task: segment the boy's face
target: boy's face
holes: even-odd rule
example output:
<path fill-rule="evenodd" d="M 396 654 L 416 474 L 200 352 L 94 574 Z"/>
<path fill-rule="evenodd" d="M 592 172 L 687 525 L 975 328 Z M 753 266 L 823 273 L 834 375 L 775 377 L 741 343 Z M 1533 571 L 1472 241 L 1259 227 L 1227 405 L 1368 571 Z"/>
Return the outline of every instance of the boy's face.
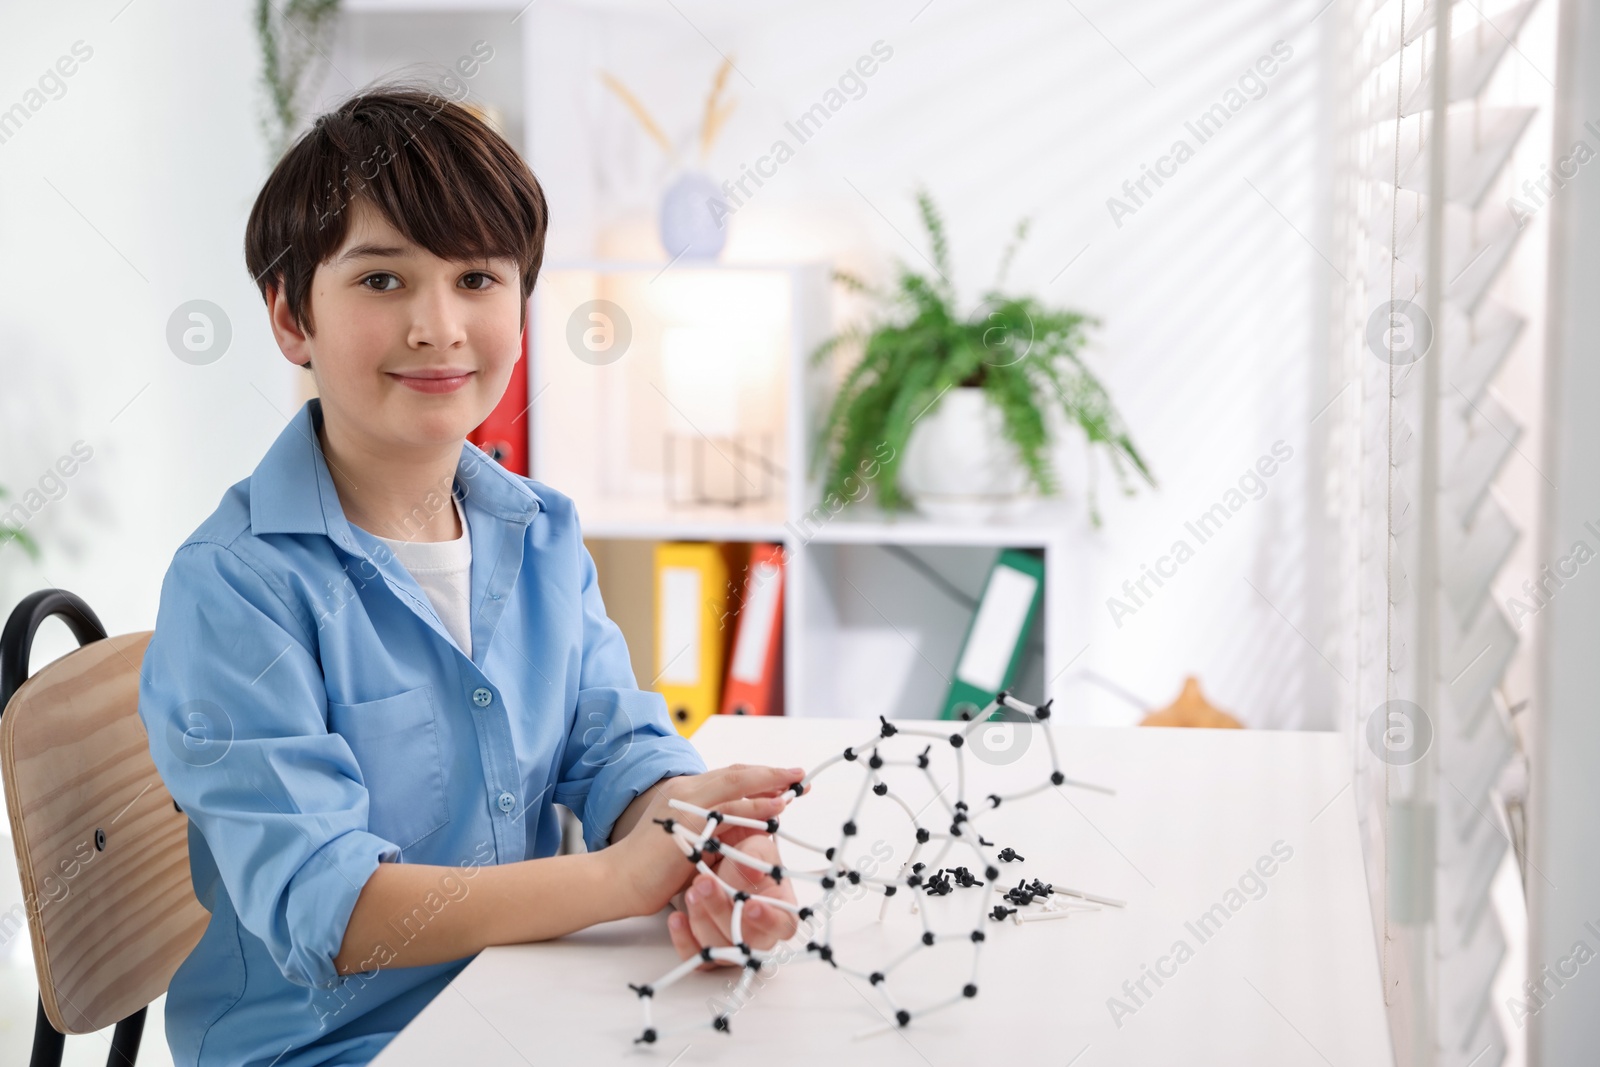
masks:
<path fill-rule="evenodd" d="M 281 350 L 297 366 L 311 360 L 326 423 L 336 419 L 341 436 L 352 443 L 389 451 L 457 444 L 489 414 L 502 397 L 520 353 L 520 287 L 516 260 L 498 257 L 469 263 L 444 260 L 406 240 L 368 201 L 356 200 L 350 207 L 350 225 L 343 245 L 315 270 L 310 303 L 315 336 L 307 336 L 294 323 L 280 291 L 269 293 L 269 315 Z"/>

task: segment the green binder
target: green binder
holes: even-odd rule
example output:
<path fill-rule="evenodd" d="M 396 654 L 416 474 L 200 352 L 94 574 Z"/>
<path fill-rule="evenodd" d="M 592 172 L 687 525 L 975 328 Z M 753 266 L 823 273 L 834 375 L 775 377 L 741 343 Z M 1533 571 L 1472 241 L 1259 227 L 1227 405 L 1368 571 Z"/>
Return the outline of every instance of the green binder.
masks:
<path fill-rule="evenodd" d="M 976 716 L 1002 691 L 1013 683 L 1043 598 L 1044 564 L 1040 554 L 1008 548 L 999 554 L 990 572 L 959 653 L 941 715 L 945 720 Z"/>

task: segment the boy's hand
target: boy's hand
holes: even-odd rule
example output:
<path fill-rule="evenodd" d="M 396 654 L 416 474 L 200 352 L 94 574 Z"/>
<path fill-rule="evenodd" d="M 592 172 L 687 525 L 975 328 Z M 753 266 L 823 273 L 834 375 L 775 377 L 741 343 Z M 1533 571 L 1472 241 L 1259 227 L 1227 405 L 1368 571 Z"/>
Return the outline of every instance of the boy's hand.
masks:
<path fill-rule="evenodd" d="M 762 952 L 793 936 L 798 927 L 798 918 L 790 912 L 758 900 L 755 895 L 782 899 L 797 904 L 792 879 L 775 882 L 769 874 L 752 870 L 724 856 L 715 855 L 707 859 L 720 878 L 735 889 L 751 893 L 753 898 L 744 902 L 740 925 L 743 942 Z M 733 901 L 713 877 L 699 873 L 684 898 L 684 912 L 674 911 L 668 919 L 670 938 L 684 960 L 698 954 L 702 946 L 721 947 L 733 945 L 732 924 Z M 743 852 L 772 864 L 781 865 L 776 839 L 762 831 L 732 826 L 717 837 Z M 719 960 L 701 965 L 701 971 L 719 966 L 740 966 L 730 961 Z"/>
<path fill-rule="evenodd" d="M 698 873 L 673 836 L 653 820 L 670 818 L 692 832 L 700 830 L 703 819 L 668 805 L 674 797 L 704 809 L 716 809 L 728 815 L 764 820 L 781 816 L 791 794 L 788 787 L 804 778 L 804 769 L 735 764 L 696 775 L 687 775 L 664 779 L 634 801 L 646 805 L 628 832 L 601 853 L 609 855 L 629 914 L 652 914 L 662 909 Z M 758 831 L 721 824 L 713 836 L 731 842 Z M 708 854 L 706 860 L 709 867 L 716 854 Z"/>

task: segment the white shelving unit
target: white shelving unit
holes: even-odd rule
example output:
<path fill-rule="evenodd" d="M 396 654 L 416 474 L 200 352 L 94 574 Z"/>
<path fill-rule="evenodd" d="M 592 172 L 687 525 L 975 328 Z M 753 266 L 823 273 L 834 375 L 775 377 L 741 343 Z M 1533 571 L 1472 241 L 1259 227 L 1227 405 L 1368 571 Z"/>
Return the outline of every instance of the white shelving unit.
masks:
<path fill-rule="evenodd" d="M 833 329 L 828 298 L 829 272 L 825 264 L 583 263 L 547 264 L 530 307 L 530 447 L 534 476 L 574 497 L 601 570 L 608 608 L 629 637 L 641 683 L 652 677 L 649 545 L 662 539 L 781 543 L 789 565 L 784 624 L 786 714 L 808 716 L 933 716 L 941 705 L 972 609 L 994 557 L 1004 548 L 1036 549 L 1046 558 L 1044 611 L 1017 685 L 1030 699 L 1046 692 L 1075 656 L 1067 607 L 1073 602 L 1066 538 L 1072 515 L 1060 506 L 1044 505 L 1023 521 L 974 525 L 934 521 L 915 515 L 887 515 L 864 503 L 829 509 L 808 469 L 820 423 L 830 397 L 835 368 L 812 365 L 809 355 Z M 669 388 L 661 341 L 672 328 L 699 329 L 696 311 L 731 330 L 772 363 L 752 375 L 765 387 L 740 394 L 739 433 L 757 426 L 780 438 L 781 485 L 770 500 L 741 507 L 668 504 L 662 434 L 699 435 L 695 420 L 683 417 L 690 402 Z M 765 291 L 734 313 L 724 290 Z M 732 472 L 732 450 L 708 447 L 706 455 Z M 590 327 L 603 351 L 573 342 Z M 626 334 L 627 350 L 609 348 Z"/>

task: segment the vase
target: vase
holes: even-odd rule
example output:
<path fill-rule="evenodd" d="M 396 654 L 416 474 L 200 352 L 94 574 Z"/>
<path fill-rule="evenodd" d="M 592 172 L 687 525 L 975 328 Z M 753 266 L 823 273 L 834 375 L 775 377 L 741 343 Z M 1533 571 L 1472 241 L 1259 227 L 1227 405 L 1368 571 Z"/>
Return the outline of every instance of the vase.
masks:
<path fill-rule="evenodd" d="M 1018 517 L 1038 503 L 1016 449 L 1003 435 L 1003 416 L 978 387 L 958 387 L 949 390 L 932 409 L 917 420 L 910 435 L 900 470 L 900 484 L 918 511 L 932 518 L 965 522 L 977 522 Z"/>
<path fill-rule="evenodd" d="M 659 225 L 661 243 L 669 258 L 675 260 L 679 258 L 706 260 L 717 258 L 725 245 L 731 213 L 719 187 L 707 174 L 696 171 L 683 171 L 664 191 L 660 210 Z"/>

